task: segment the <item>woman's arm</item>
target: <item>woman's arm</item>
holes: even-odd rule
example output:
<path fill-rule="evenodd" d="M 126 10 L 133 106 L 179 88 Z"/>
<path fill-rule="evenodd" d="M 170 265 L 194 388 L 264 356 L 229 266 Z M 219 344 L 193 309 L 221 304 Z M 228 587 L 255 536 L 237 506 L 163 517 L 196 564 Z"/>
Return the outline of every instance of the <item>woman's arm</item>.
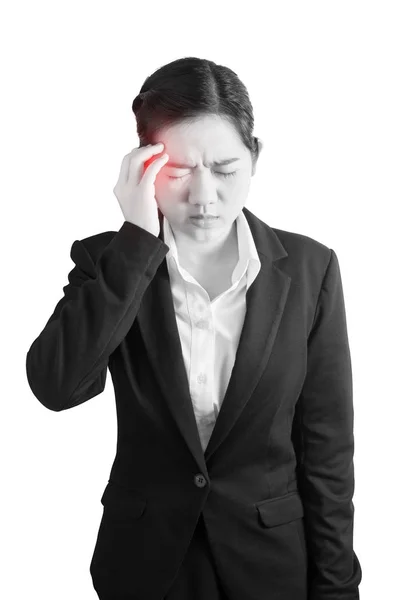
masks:
<path fill-rule="evenodd" d="M 314 321 L 308 340 L 308 362 L 306 379 L 297 404 L 294 423 L 298 466 L 298 485 L 304 506 L 304 520 L 309 560 L 309 600 L 331 600 L 336 597 L 345 600 L 359 600 L 358 588 L 362 573 L 359 561 L 353 550 L 353 526 L 354 508 L 352 500 L 354 489 L 354 475 L 353 454 L 354 450 L 353 423 L 352 374 L 343 292 L 339 265 L 336 253 L 332 250 L 321 288 L 317 303 Z"/>
<path fill-rule="evenodd" d="M 61 411 L 78 405 L 101 393 L 105 386 L 108 362 L 111 354 L 127 334 L 137 315 L 143 295 L 168 251 L 168 247 L 163 241 L 144 229 L 126 220 L 120 229 L 96 257 L 91 255 L 83 241 L 76 240 L 71 247 L 71 258 L 76 265 L 68 275 L 69 283 L 64 288 L 64 297 L 59 301 L 41 333 L 33 342 L 26 356 L 26 373 L 31 390 L 40 402 L 47 408 L 54 411 Z"/>

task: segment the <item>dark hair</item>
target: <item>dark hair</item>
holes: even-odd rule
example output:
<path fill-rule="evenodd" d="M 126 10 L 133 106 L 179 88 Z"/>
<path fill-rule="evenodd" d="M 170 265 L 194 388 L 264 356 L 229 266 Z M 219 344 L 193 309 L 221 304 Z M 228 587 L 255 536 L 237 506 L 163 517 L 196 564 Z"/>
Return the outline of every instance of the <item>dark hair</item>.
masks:
<path fill-rule="evenodd" d="M 191 121 L 204 115 L 217 115 L 228 119 L 236 129 L 244 145 L 250 150 L 253 160 L 257 159 L 259 154 L 258 139 L 252 135 L 254 124 L 253 108 L 246 88 L 235 72 L 228 68 L 208 60 L 195 57 L 185 57 L 164 65 L 147 77 L 132 105 L 132 109 L 137 119 L 137 131 L 141 146 L 156 142 L 158 133 L 162 128 L 184 121 Z"/>

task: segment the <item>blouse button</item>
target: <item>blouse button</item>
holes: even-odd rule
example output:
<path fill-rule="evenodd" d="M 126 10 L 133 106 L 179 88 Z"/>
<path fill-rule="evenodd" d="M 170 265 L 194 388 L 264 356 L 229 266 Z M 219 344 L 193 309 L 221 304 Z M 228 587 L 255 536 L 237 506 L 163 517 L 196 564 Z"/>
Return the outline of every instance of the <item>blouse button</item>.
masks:
<path fill-rule="evenodd" d="M 200 373 L 197 378 L 197 382 L 201 384 L 202 383 L 206 383 L 207 379 L 207 375 L 204 373 Z"/>
<path fill-rule="evenodd" d="M 209 321 L 205 319 L 200 319 L 202 320 L 197 321 L 196 326 L 197 327 L 200 329 L 208 329 Z"/>

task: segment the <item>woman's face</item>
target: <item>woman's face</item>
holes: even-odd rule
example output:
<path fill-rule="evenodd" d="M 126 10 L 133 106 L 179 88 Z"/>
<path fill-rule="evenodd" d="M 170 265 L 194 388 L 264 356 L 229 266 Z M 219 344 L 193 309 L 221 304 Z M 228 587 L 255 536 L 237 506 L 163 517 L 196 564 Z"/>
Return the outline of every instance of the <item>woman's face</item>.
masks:
<path fill-rule="evenodd" d="M 227 234 L 244 205 L 248 194 L 252 175 L 255 171 L 248 148 L 244 145 L 236 131 L 229 121 L 215 115 L 208 115 L 191 122 L 176 124 L 161 131 L 155 141 L 164 143 L 164 150 L 169 156 L 168 162 L 162 167 L 155 180 L 155 195 L 158 206 L 169 222 L 173 231 L 185 237 L 202 241 L 214 239 Z M 208 224 L 190 218 L 200 214 L 217 216 L 219 217 Z M 230 164 L 220 165 L 212 163 L 230 160 Z"/>

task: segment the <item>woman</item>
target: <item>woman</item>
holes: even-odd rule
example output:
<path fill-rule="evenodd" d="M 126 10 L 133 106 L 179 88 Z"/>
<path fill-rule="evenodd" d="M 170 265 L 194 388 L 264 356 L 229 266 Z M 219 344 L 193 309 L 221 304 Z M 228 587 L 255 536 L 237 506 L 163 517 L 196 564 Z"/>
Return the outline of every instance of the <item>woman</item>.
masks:
<path fill-rule="evenodd" d="M 117 453 L 101 500 L 104 510 L 90 567 L 94 587 L 101 600 L 145 599 L 152 600 L 305 600 L 358 599 L 361 567 L 353 548 L 354 485 L 352 377 L 342 285 L 336 252 L 308 236 L 272 228 L 244 207 L 261 147 L 253 132 L 253 110 L 245 87 L 234 72 L 211 61 L 190 57 L 167 64 L 148 77 L 133 104 L 140 146 L 124 157 L 115 193 L 125 218 L 121 228 L 74 241 L 71 252 L 73 267 L 63 297 L 27 354 L 27 376 L 34 395 L 50 410 L 61 411 L 81 404 L 103 392 L 108 368 L 114 384 L 118 423 Z"/>

